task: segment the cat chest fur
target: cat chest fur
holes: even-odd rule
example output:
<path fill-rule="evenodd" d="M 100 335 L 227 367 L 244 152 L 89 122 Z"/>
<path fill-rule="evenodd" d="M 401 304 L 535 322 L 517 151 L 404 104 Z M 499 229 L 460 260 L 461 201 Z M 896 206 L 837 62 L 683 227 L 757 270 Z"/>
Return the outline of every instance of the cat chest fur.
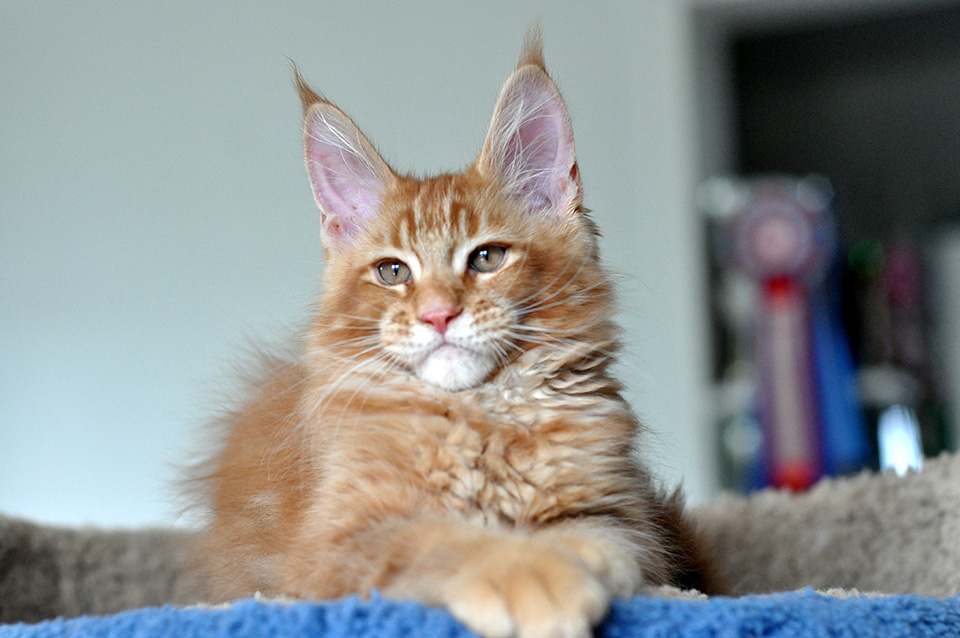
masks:
<path fill-rule="evenodd" d="M 602 422 L 591 416 L 592 411 L 538 407 L 530 401 L 491 405 L 468 395 L 437 402 L 404 403 L 406 415 L 379 419 L 353 432 L 372 473 L 367 480 L 383 484 L 391 475 L 405 486 L 406 504 L 413 511 L 447 516 L 453 513 L 468 521 L 489 526 L 535 526 L 590 510 L 616 499 L 622 486 L 625 428 L 615 418 Z"/>

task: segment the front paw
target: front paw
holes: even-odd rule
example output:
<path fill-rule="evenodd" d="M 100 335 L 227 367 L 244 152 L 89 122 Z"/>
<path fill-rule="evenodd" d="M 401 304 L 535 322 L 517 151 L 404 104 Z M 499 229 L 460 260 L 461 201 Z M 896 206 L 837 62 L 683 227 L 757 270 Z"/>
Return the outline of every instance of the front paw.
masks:
<path fill-rule="evenodd" d="M 446 607 L 470 629 L 488 638 L 586 638 L 590 636 L 592 627 L 604 617 L 609 607 L 610 594 L 579 559 L 566 551 L 529 541 L 523 542 L 508 542 L 496 547 L 489 547 L 467 559 L 448 582 L 446 591 L 441 596 Z"/>

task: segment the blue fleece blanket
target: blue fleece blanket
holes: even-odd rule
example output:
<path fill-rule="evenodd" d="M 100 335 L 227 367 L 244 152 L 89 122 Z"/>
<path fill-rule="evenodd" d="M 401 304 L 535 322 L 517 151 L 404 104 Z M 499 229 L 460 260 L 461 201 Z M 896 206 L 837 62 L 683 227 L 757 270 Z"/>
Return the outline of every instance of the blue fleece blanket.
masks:
<path fill-rule="evenodd" d="M 829 637 L 864 636 L 893 637 L 960 636 L 960 597 L 942 600 L 913 596 L 899 596 L 881 599 L 837 599 L 809 592 L 802 592 L 730 599 L 720 598 L 696 601 L 641 597 L 615 602 L 610 616 L 597 632 L 599 638 L 653 637 Z M 165 607 L 136 610 L 107 617 L 49 621 L 35 625 L 0 625 L 0 638 L 103 638 L 169 636 L 188 638 L 234 637 L 239 638 L 405 638 L 410 637 L 465 638 L 473 635 L 443 610 L 375 598 L 367 602 L 354 599 L 322 604 L 301 603 L 286 605 L 248 600 L 224 609 L 208 610 Z"/>

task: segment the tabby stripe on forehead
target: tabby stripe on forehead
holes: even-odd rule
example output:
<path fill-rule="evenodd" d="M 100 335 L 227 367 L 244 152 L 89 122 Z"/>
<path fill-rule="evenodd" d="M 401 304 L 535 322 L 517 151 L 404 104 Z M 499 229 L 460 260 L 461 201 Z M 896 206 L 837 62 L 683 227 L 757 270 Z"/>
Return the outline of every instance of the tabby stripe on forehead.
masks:
<path fill-rule="evenodd" d="M 416 196 L 414 198 L 412 207 L 404 217 L 403 222 L 405 246 L 409 248 L 414 244 L 415 238 L 419 236 L 419 232 L 421 228 L 424 215 L 424 199 L 428 195 L 422 183 L 417 190 Z"/>
<path fill-rule="evenodd" d="M 416 227 L 416 218 L 417 216 L 415 207 L 405 210 L 400 220 L 401 237 L 401 241 L 397 246 L 408 248 L 412 246 Z M 414 206 L 416 207 L 419 202 L 415 202 Z"/>
<path fill-rule="evenodd" d="M 467 213 L 465 205 L 461 201 L 455 200 L 451 200 L 449 208 L 449 215 L 454 232 L 458 235 L 462 237 L 465 232 L 469 232 L 465 227 L 466 220 L 465 216 Z"/>
<path fill-rule="evenodd" d="M 395 220 L 392 227 L 390 239 L 392 247 L 401 247 L 404 245 L 403 240 L 404 238 L 402 228 L 406 220 L 412 219 L 414 214 L 412 208 L 406 208 L 401 214 L 398 220 Z"/>
<path fill-rule="evenodd" d="M 479 219 L 473 208 L 467 205 L 463 205 L 463 211 L 467 224 L 467 236 L 472 237 L 476 236 L 479 231 Z"/>
<path fill-rule="evenodd" d="M 454 183 L 451 181 L 446 187 L 443 199 L 444 223 L 448 230 L 448 234 L 452 230 L 457 229 L 451 214 L 454 208 L 455 196 L 454 189 Z"/>

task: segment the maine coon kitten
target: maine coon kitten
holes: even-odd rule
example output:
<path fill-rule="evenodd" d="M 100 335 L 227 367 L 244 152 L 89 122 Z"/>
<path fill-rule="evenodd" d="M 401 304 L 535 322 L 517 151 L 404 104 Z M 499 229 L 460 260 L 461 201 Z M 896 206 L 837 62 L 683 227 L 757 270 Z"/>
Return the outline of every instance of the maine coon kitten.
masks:
<path fill-rule="evenodd" d="M 471 628 L 485 636 L 588 636 L 614 597 L 630 595 L 647 585 L 705 586 L 699 553 L 676 498 L 663 495 L 633 451 L 641 427 L 609 372 L 617 346 L 617 330 L 611 320 L 611 285 L 598 259 L 597 233 L 584 208 L 571 128 L 563 100 L 545 69 L 539 39 L 532 37 L 501 93 L 480 157 L 466 171 L 420 180 L 394 173 L 344 113 L 296 78 L 304 107 L 307 169 L 321 216 L 326 261 L 325 291 L 297 358 L 273 361 L 242 407 L 225 418 L 228 434 L 204 482 L 209 492 L 211 517 L 199 557 L 213 599 L 229 599 L 259 592 L 319 600 L 372 592 L 444 606 Z"/>

